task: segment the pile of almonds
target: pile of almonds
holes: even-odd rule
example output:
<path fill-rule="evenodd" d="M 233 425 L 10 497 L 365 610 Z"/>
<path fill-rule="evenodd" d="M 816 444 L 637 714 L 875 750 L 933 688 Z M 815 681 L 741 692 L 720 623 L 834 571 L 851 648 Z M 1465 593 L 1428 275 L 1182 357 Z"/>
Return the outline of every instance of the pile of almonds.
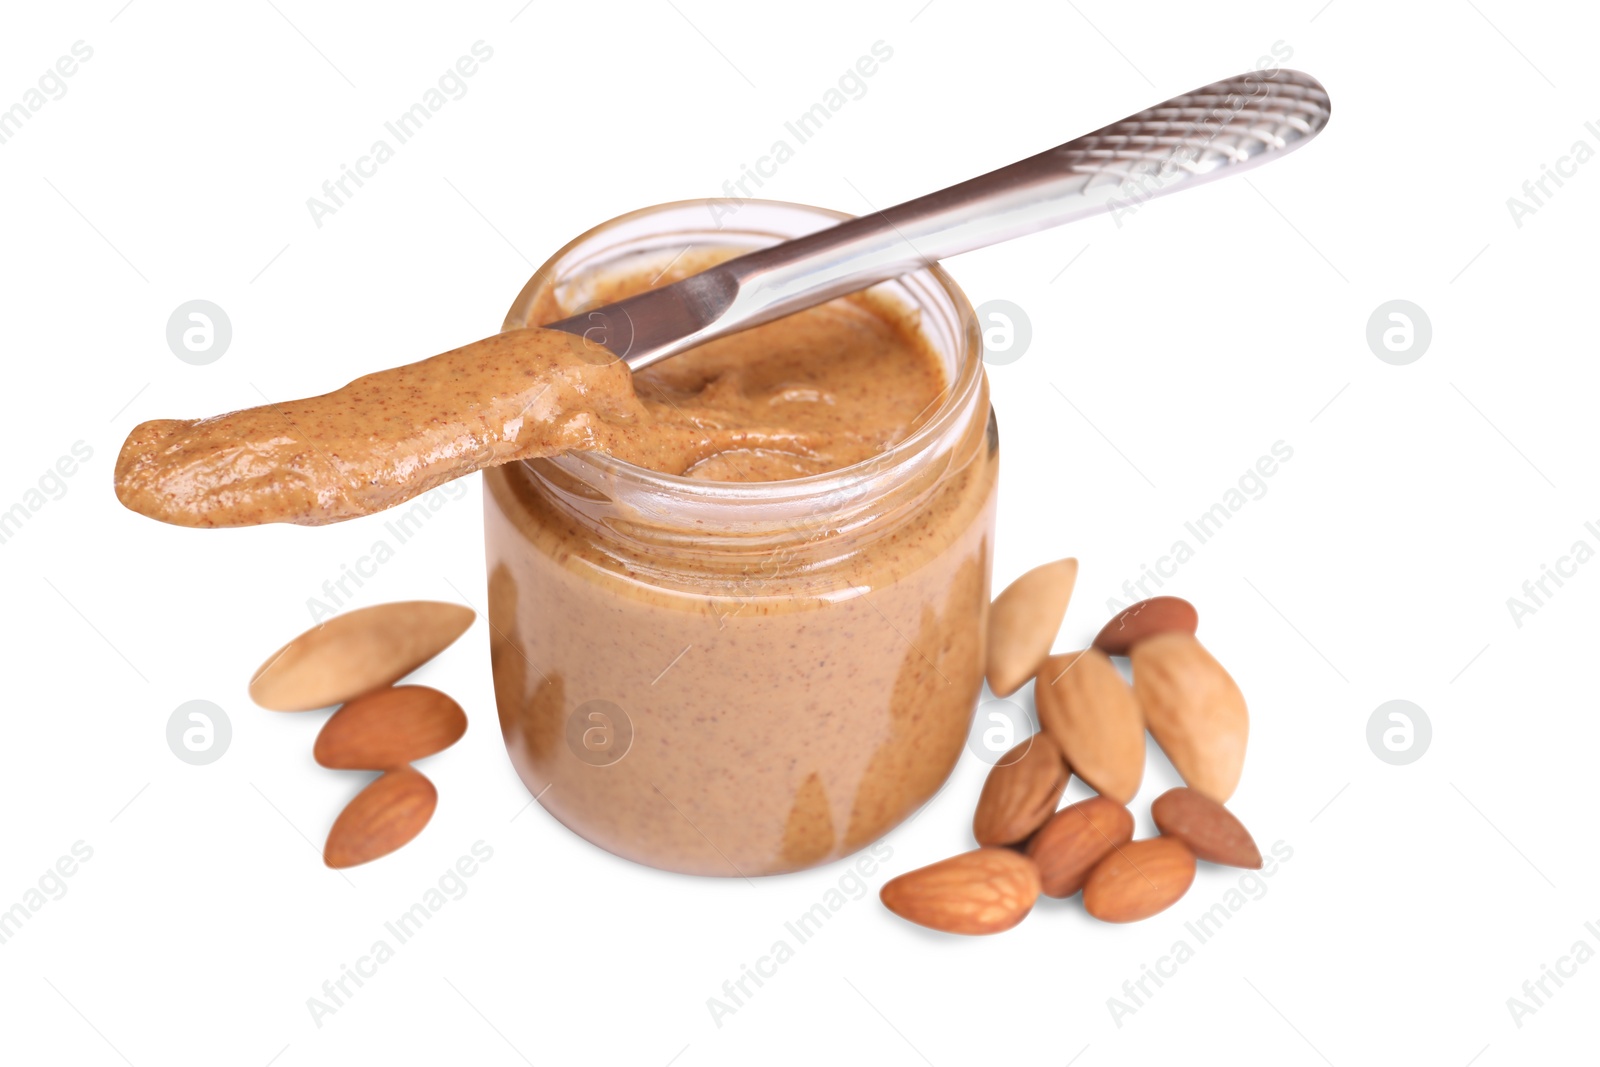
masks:
<path fill-rule="evenodd" d="M 304 711 L 342 704 L 324 724 L 314 744 L 313 757 L 326 768 L 383 772 L 344 808 L 330 830 L 324 849 L 324 862 L 331 868 L 353 867 L 391 853 L 416 837 L 430 820 L 438 801 L 434 784 L 409 764 L 448 748 L 463 736 L 468 724 L 461 706 L 446 694 L 425 686 L 393 684 L 437 655 L 464 633 L 476 616 L 470 609 L 444 602 L 412 601 L 386 604 L 346 613 L 304 632 L 273 654 L 254 675 L 248 689 L 254 702 L 272 711 Z"/>
<path fill-rule="evenodd" d="M 1130 922 L 1156 915 L 1184 896 L 1195 878 L 1197 860 L 1251 869 L 1262 867 L 1262 856 L 1247 830 L 1224 806 L 1241 777 L 1249 725 L 1244 697 L 1231 677 L 1197 640 L 1198 614 L 1188 601 L 1163 595 L 1123 609 L 1103 627 L 1087 650 L 1050 656 L 1075 583 L 1078 561 L 1069 558 L 1033 569 L 1008 586 L 991 604 L 986 676 L 996 696 L 1010 696 L 1032 676 L 1041 731 L 999 759 L 984 783 L 972 826 L 977 849 L 907 873 L 885 883 L 880 897 L 890 910 L 912 922 L 951 933 L 984 934 L 1011 929 L 1031 911 L 1039 895 L 1065 899 L 1082 891 L 1085 910 L 1105 922 Z M 1151 809 L 1160 836 L 1134 842 L 1134 819 L 1127 807 L 1142 782 L 1147 728 L 1187 785 L 1158 796 Z M 1099 795 L 1056 810 L 1074 772 Z M 1132 686 L 1112 662 L 1114 656 L 1131 660 Z"/>

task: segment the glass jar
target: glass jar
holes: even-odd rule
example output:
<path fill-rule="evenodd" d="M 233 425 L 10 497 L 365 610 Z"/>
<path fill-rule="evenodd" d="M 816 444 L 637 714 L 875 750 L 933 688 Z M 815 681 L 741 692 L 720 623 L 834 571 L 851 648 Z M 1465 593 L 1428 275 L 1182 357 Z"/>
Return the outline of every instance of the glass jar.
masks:
<path fill-rule="evenodd" d="M 748 876 L 805 869 L 846 855 L 882 837 L 938 791 L 964 748 L 982 678 L 995 508 L 997 444 L 974 311 L 951 277 L 936 266 L 875 287 L 872 295 L 912 313 L 945 366 L 948 391 L 936 412 L 906 438 L 865 462 L 823 474 L 772 482 L 719 482 L 658 473 L 594 452 L 503 465 L 486 473 L 486 536 L 493 671 L 501 727 L 511 760 L 528 789 L 563 824 L 614 854 L 664 869 L 706 875 Z M 716 248 L 736 254 L 816 231 L 848 216 L 778 201 L 744 201 L 720 228 L 711 201 L 684 201 L 632 212 L 597 227 L 560 249 L 530 280 L 506 318 L 506 330 L 551 321 L 582 311 L 603 279 L 671 266 L 687 250 Z"/>

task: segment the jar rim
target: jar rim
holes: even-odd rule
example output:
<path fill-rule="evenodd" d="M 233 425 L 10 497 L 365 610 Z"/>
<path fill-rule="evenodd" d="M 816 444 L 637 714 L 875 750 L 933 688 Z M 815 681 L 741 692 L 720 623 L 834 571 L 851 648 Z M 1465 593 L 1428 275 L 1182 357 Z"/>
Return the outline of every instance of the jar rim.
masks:
<path fill-rule="evenodd" d="M 883 472 L 925 451 L 951 431 L 953 423 L 970 409 L 972 398 L 983 386 L 982 339 L 976 315 L 969 299 L 950 275 L 936 263 L 884 284 L 916 285 L 941 298 L 953 316 L 960 351 L 956 367 L 938 408 L 923 424 L 879 454 L 835 470 L 788 479 L 750 482 L 718 481 L 656 471 L 599 452 L 575 451 L 521 464 L 550 463 L 582 482 L 601 480 L 650 495 L 692 498 L 713 505 L 724 503 L 802 504 L 811 499 L 855 491 Z M 565 244 L 543 263 L 523 286 L 505 319 L 503 330 L 526 328 L 534 305 L 545 288 L 557 283 L 562 263 L 590 246 L 595 240 L 638 220 L 687 209 L 711 210 L 721 200 L 698 198 L 672 201 L 630 211 L 596 225 Z M 750 208 L 815 216 L 823 228 L 854 217 L 843 211 L 784 201 L 741 197 L 737 202 L 739 211 Z M 768 230 L 716 231 L 774 237 Z"/>

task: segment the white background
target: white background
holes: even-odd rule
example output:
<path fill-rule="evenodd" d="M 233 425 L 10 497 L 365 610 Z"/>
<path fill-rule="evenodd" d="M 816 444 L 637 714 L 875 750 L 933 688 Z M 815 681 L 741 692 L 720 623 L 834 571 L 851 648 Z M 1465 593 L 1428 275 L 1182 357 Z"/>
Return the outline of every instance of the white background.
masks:
<path fill-rule="evenodd" d="M 1586 964 L 1518 1027 L 1505 1003 L 1600 921 L 1592 822 L 1600 563 L 1589 563 L 1517 626 L 1506 603 L 1600 520 L 1594 473 L 1596 161 L 1516 225 L 1505 202 L 1582 139 L 1600 149 L 1593 12 L 1502 0 L 1190 4 L 738 3 L 343 5 L 102 0 L 10 10 L 0 42 L 0 108 L 13 104 L 79 39 L 94 55 L 0 151 L 6 387 L 0 511 L 18 502 L 77 440 L 93 455 L 0 551 L 7 640 L 0 909 L 17 902 L 78 840 L 94 854 L 0 951 L 0 1059 L 23 1064 L 485 1063 L 1018 1062 L 1510 1063 L 1591 1060 L 1600 963 Z M 1131 928 L 1097 924 L 1074 902 L 1046 902 L 1015 932 L 978 940 L 934 935 L 889 916 L 874 898 L 885 878 L 969 847 L 969 816 L 986 767 L 970 754 L 924 814 L 886 839 L 894 854 L 869 887 L 719 1028 L 706 1005 L 847 871 L 848 864 L 751 883 L 670 876 L 609 857 L 531 807 L 497 736 L 484 621 L 416 678 L 457 695 L 473 720 L 464 742 L 425 764 L 443 799 L 427 832 L 395 856 L 341 875 L 318 862 L 321 837 L 363 779 L 317 769 L 308 753 L 323 715 L 267 714 L 248 703 L 244 682 L 266 653 L 310 622 L 306 601 L 381 535 L 381 516 L 323 529 L 176 530 L 123 511 L 111 493 L 111 467 L 125 433 L 145 418 L 196 416 L 312 392 L 491 333 L 533 266 L 573 235 L 626 209 L 718 192 L 881 39 L 894 56 L 761 193 L 866 212 L 1018 159 L 1287 48 L 1335 100 L 1329 132 L 1303 151 L 1250 176 L 952 261 L 972 300 L 1010 299 L 1032 318 L 1032 347 L 991 376 L 1004 453 L 996 583 L 1066 553 L 1084 568 L 1057 650 L 1080 647 L 1105 619 L 1105 605 L 1281 439 L 1294 457 L 1166 586 L 1200 605 L 1203 638 L 1242 683 L 1254 711 L 1250 761 L 1233 806 L 1262 843 L 1292 847 L 1267 888 L 1119 1027 L 1107 1005 L 1240 878 L 1211 867 L 1172 911 Z M 436 597 L 483 606 L 480 493 L 476 478 L 350 602 Z M 427 127 L 319 229 L 304 204 L 480 38 L 495 54 Z M 319 1028 L 305 1003 L 481 839 L 494 856 L 413 941 Z M 208 767 L 180 763 L 164 740 L 168 715 L 191 698 L 216 701 L 232 720 L 232 747 Z M 1396 297 L 1420 304 L 1434 327 L 1431 348 L 1408 367 L 1380 362 L 1364 340 L 1373 309 Z M 209 367 L 180 363 L 164 340 L 168 314 L 195 297 L 227 310 L 233 345 Z M 1426 709 L 1434 740 L 1420 761 L 1391 767 L 1368 750 L 1367 717 L 1395 697 Z M 1176 778 L 1155 754 L 1136 813 Z"/>

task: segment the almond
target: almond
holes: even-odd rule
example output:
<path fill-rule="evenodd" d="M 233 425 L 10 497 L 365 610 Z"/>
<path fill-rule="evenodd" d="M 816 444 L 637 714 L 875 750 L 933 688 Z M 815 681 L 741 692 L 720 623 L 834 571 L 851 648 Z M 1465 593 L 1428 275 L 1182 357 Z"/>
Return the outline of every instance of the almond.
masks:
<path fill-rule="evenodd" d="M 1126 656 L 1137 643 L 1148 637 L 1167 632 L 1183 632 L 1193 635 L 1198 629 L 1198 613 L 1192 604 L 1181 598 L 1170 596 L 1159 596 L 1135 603 L 1117 614 L 1102 629 L 1093 642 L 1093 646 L 1110 655 Z"/>
<path fill-rule="evenodd" d="M 1080 890 L 1090 871 L 1112 850 L 1131 841 L 1134 830 L 1134 818 L 1121 804 L 1099 795 L 1073 804 L 1059 811 L 1029 840 L 1026 851 L 1038 866 L 1043 894 L 1057 898 L 1069 897 Z"/>
<path fill-rule="evenodd" d="M 1143 640 L 1132 649 L 1133 686 L 1150 731 L 1186 784 L 1222 804 L 1233 794 L 1241 775 L 1248 733 L 1248 715 L 1244 698 L 1234 680 L 1191 634 L 1170 631 Z"/>
<path fill-rule="evenodd" d="M 383 604 L 342 614 L 298 635 L 270 657 L 252 677 L 249 688 L 251 698 L 262 707 L 280 711 L 305 711 L 332 705 L 392 684 L 442 651 L 470 627 L 475 615 L 471 609 L 447 602 L 410 601 Z"/>
<path fill-rule="evenodd" d="M 1057 742 L 1070 768 L 1098 792 L 1125 805 L 1136 795 L 1143 776 L 1145 757 L 1145 729 L 1143 716 L 1133 691 L 1104 652 L 1093 650 L 1046 658 L 1036 678 L 1034 693 L 1040 723 L 1045 733 Z"/>
<path fill-rule="evenodd" d="M 365 788 L 344 808 L 335 821 L 326 841 L 324 855 L 325 863 L 332 868 L 346 868 L 365 863 L 393 852 L 417 836 L 430 820 L 437 804 L 437 793 L 432 781 L 413 769 L 404 767 L 385 772 Z"/>
<path fill-rule="evenodd" d="M 425 686 L 408 685 L 379 690 L 349 701 L 328 719 L 317 736 L 313 752 L 316 762 L 325 767 L 338 769 L 383 770 L 399 767 L 437 753 L 457 742 L 467 730 L 467 719 L 460 705 L 446 694 Z"/>
<path fill-rule="evenodd" d="M 892 912 L 914 923 L 945 932 L 964 934 L 989 934 L 1007 930 L 1019 923 L 1032 909 L 1040 890 L 1039 874 L 1032 861 L 1022 854 L 1007 848 L 987 847 L 964 853 L 896 877 L 883 886 L 879 898 Z"/>
<path fill-rule="evenodd" d="M 1164 910 L 1180 899 L 1192 884 L 1196 871 L 1195 855 L 1178 839 L 1164 836 L 1130 843 L 1109 854 L 1091 871 L 1083 888 L 1085 910 L 1102 921 L 1122 923 L 1145 919 Z"/>
<path fill-rule="evenodd" d="M 1055 743 L 1044 733 L 1034 735 L 1012 749 L 994 765 L 985 781 L 973 821 L 973 835 L 979 845 L 1005 845 L 1023 840 L 1049 818 L 1056 809 L 1070 778 L 1070 772 Z"/>
<path fill-rule="evenodd" d="M 1072 594 L 1078 570 L 1078 560 L 1069 558 L 1036 567 L 1015 580 L 994 600 L 989 609 L 986 676 L 994 695 L 1003 697 L 1013 693 L 1033 675 L 1055 640 Z"/>
<path fill-rule="evenodd" d="M 1261 853 L 1250 834 L 1235 816 L 1219 803 L 1193 789 L 1178 787 L 1163 794 L 1152 804 L 1152 816 L 1162 834 L 1182 840 L 1198 858 L 1209 862 L 1250 869 L 1259 869 L 1264 865 Z"/>

